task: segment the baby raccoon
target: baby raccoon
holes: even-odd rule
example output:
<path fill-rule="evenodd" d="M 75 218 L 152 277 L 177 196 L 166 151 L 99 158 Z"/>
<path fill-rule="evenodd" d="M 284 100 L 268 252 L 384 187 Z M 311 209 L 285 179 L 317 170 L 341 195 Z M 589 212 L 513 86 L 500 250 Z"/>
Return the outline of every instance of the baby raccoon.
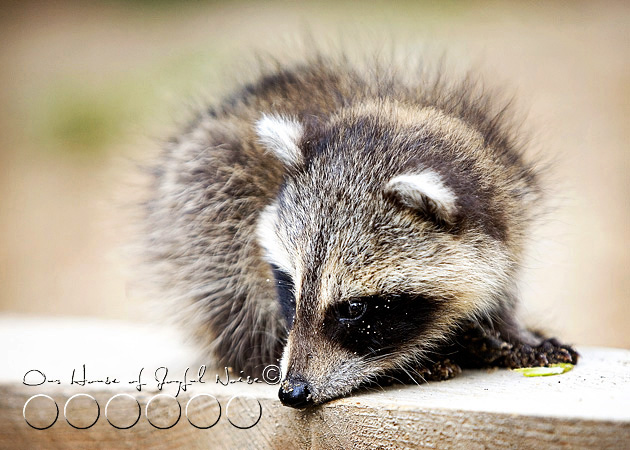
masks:
<path fill-rule="evenodd" d="M 345 60 L 317 56 L 306 62 L 266 71 L 257 81 L 244 85 L 220 104 L 200 112 L 188 128 L 170 141 L 154 169 L 152 197 L 146 202 L 145 252 L 155 271 L 155 285 L 165 298 L 171 299 L 197 341 L 223 365 L 254 375 L 281 358 L 280 400 L 287 406 L 304 407 L 344 396 L 359 387 L 395 380 L 449 379 L 464 367 L 516 367 L 578 361 L 574 349 L 521 328 L 515 317 L 517 294 L 515 284 L 529 227 L 540 209 L 541 188 L 535 167 L 523 159 L 521 151 L 491 99 L 469 79 L 455 84 L 440 76 L 428 77 L 416 68 L 377 64 L 356 65 Z"/>

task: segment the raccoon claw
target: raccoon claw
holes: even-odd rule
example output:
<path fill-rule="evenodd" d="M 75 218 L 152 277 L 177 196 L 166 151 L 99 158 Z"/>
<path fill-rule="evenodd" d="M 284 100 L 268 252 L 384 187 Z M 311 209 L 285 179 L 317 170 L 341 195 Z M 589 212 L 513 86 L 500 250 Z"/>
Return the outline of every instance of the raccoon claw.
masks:
<path fill-rule="evenodd" d="M 540 352 L 544 352 L 544 355 L 548 362 L 548 364 L 563 363 L 567 363 L 576 364 L 580 355 L 571 347 L 562 344 L 554 338 L 544 340 L 538 348 Z"/>

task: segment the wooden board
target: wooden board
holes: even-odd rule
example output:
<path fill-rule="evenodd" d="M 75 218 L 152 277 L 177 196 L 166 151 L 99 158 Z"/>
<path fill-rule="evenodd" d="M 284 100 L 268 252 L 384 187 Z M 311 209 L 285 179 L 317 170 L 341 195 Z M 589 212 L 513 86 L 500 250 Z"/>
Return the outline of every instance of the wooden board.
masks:
<path fill-rule="evenodd" d="M 174 398 L 178 384 L 183 378 L 187 357 L 191 361 L 187 380 L 196 379 L 199 366 L 192 353 L 185 350 L 176 332 L 160 327 L 74 319 L 37 319 L 0 316 L 0 339 L 7 344 L 0 351 L 0 357 L 7 362 L 0 371 L 0 448 L 226 448 L 630 448 L 630 350 L 579 347 L 583 360 L 570 372 L 558 376 L 529 378 L 508 370 L 468 371 L 453 380 L 416 386 L 395 386 L 372 392 L 365 392 L 302 412 L 282 406 L 277 399 L 277 385 L 236 383 L 225 386 L 215 382 L 217 374 L 224 383 L 225 372 L 208 369 L 202 378 L 206 383 L 194 383 Z M 40 386 L 25 386 L 23 376 L 33 368 L 45 374 L 48 381 Z M 72 370 L 81 382 L 84 362 L 88 380 L 117 379 L 118 383 L 72 384 Z M 166 380 L 175 381 L 158 390 L 154 372 L 162 365 L 170 368 Z M 47 430 L 35 430 L 25 421 L 42 428 L 51 422 L 57 402 L 60 417 Z M 42 379 L 40 372 L 29 372 L 25 382 L 33 384 Z M 143 366 L 142 391 L 137 391 L 137 376 Z M 73 347 L 71 337 L 80 331 L 81 337 Z M 174 424 L 181 406 L 181 417 L 170 429 L 159 429 Z M 163 368 L 156 373 L 161 380 L 165 373 Z"/>

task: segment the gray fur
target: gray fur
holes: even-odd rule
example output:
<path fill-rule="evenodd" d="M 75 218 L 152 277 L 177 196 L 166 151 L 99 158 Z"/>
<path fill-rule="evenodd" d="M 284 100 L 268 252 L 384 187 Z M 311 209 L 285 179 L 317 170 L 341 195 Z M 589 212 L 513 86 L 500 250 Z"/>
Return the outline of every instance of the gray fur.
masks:
<path fill-rule="evenodd" d="M 184 132 L 169 142 L 155 168 L 153 194 L 146 204 L 145 254 L 154 271 L 157 290 L 183 310 L 186 326 L 219 363 L 255 375 L 264 365 L 277 363 L 284 349 L 285 387 L 295 377 L 309 381 L 310 401 L 317 403 L 342 395 L 389 371 L 423 364 L 428 354 L 450 340 L 467 321 L 488 320 L 518 341 L 524 335 L 514 319 L 515 283 L 528 227 L 537 214 L 541 191 L 535 168 L 524 160 L 501 110 L 474 82 L 448 83 L 437 70 L 431 78 L 411 67 L 356 66 L 341 58 L 316 57 L 303 63 L 284 66 L 264 74 L 216 106 L 200 113 Z M 401 294 L 430 299 L 438 312 L 426 327 L 405 344 L 377 356 L 357 356 L 325 334 L 327 311 L 353 298 Z M 292 280 L 297 308 L 290 335 L 276 298 L 276 288 L 269 262 L 277 265 Z M 425 190 L 415 195 L 412 185 L 389 183 L 398 176 L 426 172 L 438 176 L 442 190 Z M 283 130 L 282 119 L 294 126 Z"/>

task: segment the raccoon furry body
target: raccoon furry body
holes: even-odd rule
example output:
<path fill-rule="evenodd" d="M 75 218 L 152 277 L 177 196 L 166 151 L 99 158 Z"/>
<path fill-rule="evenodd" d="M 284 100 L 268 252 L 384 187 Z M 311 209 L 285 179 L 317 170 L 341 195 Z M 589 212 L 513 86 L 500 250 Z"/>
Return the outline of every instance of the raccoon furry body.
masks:
<path fill-rule="evenodd" d="M 440 77 L 411 76 L 413 69 L 375 64 L 360 67 L 342 59 L 315 58 L 305 63 L 276 67 L 214 107 L 202 112 L 184 132 L 171 140 L 155 167 L 153 193 L 147 204 L 146 254 L 156 273 L 156 288 L 184 311 L 184 324 L 219 363 L 252 375 L 282 358 L 281 400 L 289 406 L 302 407 L 342 396 L 359 387 L 405 374 L 412 379 L 441 379 L 457 374 L 460 366 L 509 366 L 542 365 L 554 362 L 576 362 L 578 356 L 571 348 L 522 329 L 515 318 L 516 280 L 528 230 L 540 210 L 541 190 L 536 170 L 524 158 L 495 104 L 470 82 L 447 83 Z"/>

